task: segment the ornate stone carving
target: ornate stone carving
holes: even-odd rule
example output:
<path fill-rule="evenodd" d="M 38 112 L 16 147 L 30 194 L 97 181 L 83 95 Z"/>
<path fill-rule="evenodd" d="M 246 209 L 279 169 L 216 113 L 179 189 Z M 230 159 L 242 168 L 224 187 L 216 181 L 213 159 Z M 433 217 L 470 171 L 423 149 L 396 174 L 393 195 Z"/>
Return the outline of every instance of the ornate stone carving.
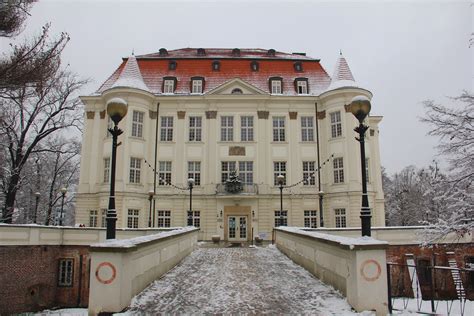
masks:
<path fill-rule="evenodd" d="M 346 104 L 344 105 L 345 111 L 346 112 L 350 112 L 350 104 Z"/>
<path fill-rule="evenodd" d="M 153 111 L 149 110 L 149 118 L 152 119 L 156 119 L 157 117 L 157 111 Z"/>
<path fill-rule="evenodd" d="M 204 112 L 206 113 L 206 119 L 216 119 L 217 115 L 217 111 L 208 111 Z"/>
<path fill-rule="evenodd" d="M 94 111 L 86 111 L 86 115 L 87 119 L 94 119 L 95 113 Z"/>
<path fill-rule="evenodd" d="M 289 112 L 289 116 L 290 120 L 296 120 L 297 118 L 297 112 Z"/>
<path fill-rule="evenodd" d="M 268 119 L 269 115 L 269 111 L 257 111 L 258 120 L 259 119 Z"/>
<path fill-rule="evenodd" d="M 246 154 L 246 150 L 244 146 L 232 146 L 230 147 L 229 148 L 229 156 L 245 156 Z"/>
<path fill-rule="evenodd" d="M 177 111 L 177 115 L 178 119 L 185 119 L 185 117 L 186 111 Z"/>
<path fill-rule="evenodd" d="M 317 119 L 321 120 L 325 118 L 326 116 L 326 111 L 318 111 L 316 116 L 317 118 Z"/>
<path fill-rule="evenodd" d="M 106 110 L 104 110 L 99 113 L 100 115 L 100 119 L 104 119 L 106 115 Z"/>

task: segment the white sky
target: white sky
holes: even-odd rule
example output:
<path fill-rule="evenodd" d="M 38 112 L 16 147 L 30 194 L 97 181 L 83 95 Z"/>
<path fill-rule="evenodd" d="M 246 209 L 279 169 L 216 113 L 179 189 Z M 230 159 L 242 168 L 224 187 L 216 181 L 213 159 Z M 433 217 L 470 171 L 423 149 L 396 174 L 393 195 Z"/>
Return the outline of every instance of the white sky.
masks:
<path fill-rule="evenodd" d="M 373 92 L 372 114 L 384 116 L 381 126 L 380 140 L 382 164 L 391 174 L 410 164 L 425 166 L 434 158 L 437 139 L 426 136 L 427 126 L 419 122 L 418 117 L 423 114 L 422 101 L 428 99 L 449 103 L 447 97 L 459 95 L 463 89 L 473 91 L 473 48 L 469 48 L 469 40 L 473 27 L 473 6 L 467 1 L 282 1 L 274 0 L 234 1 L 230 0 L 210 1 L 48 1 L 44 0 L 34 5 L 26 27 L 17 40 L 40 32 L 41 25 L 52 22 L 52 35 L 65 31 L 72 37 L 63 55 L 64 63 L 81 76 L 92 79 L 92 83 L 83 89 L 83 94 L 88 94 L 96 90 L 99 86 L 134 49 L 136 55 L 155 52 L 162 47 L 173 49 L 186 47 L 271 48 L 285 52 L 306 52 L 309 57 L 320 58 L 323 66 L 331 76 L 340 48 L 347 60 L 357 82 Z M 0 42 L 0 52 L 8 51 L 8 41 L 3 38 Z"/>

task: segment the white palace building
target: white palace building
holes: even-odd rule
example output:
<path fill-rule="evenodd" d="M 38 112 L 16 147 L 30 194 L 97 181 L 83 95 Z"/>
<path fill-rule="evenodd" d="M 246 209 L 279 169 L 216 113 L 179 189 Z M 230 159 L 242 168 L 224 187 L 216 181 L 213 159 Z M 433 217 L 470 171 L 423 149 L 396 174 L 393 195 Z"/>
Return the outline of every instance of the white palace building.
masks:
<path fill-rule="evenodd" d="M 168 51 L 163 48 L 157 53 L 128 57 L 94 94 L 81 97 L 85 107 L 85 125 L 83 135 L 80 181 L 76 198 L 76 222 L 95 227 L 104 227 L 109 194 L 112 138 L 107 130 L 113 124 L 107 114 L 106 103 L 117 96 L 128 103 L 128 113 L 118 125 L 125 132 L 118 138 L 116 182 L 117 227 L 141 228 L 148 227 L 174 227 L 192 224 L 200 228 L 200 239 L 209 240 L 214 234 L 227 241 L 246 241 L 258 236 L 269 240 L 275 225 L 307 227 L 360 227 L 361 191 L 360 148 L 354 129 L 359 123 L 349 110 L 351 99 L 360 95 L 372 98 L 372 93 L 357 84 L 344 57 L 339 56 L 334 74 L 330 77 L 318 60 L 301 53 L 285 53 L 269 49 L 221 49 L 187 48 Z M 366 171 L 368 178 L 368 193 L 373 226 L 384 226 L 385 219 L 379 148 L 379 123 L 383 117 L 370 115 L 365 121 L 370 127 L 366 134 Z M 283 212 L 280 212 L 280 190 L 277 176 L 284 175 Z M 188 212 L 190 202 L 189 177 L 195 181 L 192 193 L 192 212 Z"/>

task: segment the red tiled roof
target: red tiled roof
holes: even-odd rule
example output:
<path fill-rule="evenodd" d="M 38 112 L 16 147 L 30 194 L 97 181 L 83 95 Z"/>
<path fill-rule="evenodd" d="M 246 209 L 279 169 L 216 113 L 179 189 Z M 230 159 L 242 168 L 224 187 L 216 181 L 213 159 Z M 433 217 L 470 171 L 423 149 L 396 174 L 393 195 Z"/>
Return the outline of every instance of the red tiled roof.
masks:
<path fill-rule="evenodd" d="M 267 56 L 267 50 L 257 49 L 240 49 L 240 57 L 232 56 L 232 49 L 206 49 L 206 56 L 197 56 L 197 49 L 186 48 L 178 50 L 168 51 L 168 56 L 160 57 L 158 53 L 136 56 L 139 68 L 145 83 L 152 93 L 158 94 L 162 92 L 163 77 L 176 77 L 178 83 L 174 94 L 190 94 L 190 82 L 192 77 L 205 77 L 204 94 L 229 81 L 238 78 L 260 89 L 269 93 L 269 77 L 281 77 L 283 81 L 283 95 L 296 95 L 294 84 L 295 78 L 308 78 L 309 95 L 319 95 L 329 86 L 331 79 L 321 65 L 318 60 L 305 56 L 276 52 L 274 57 Z M 122 71 L 126 61 L 125 59 L 117 70 L 106 81 L 99 89 L 100 93 L 112 87 Z M 212 71 L 212 63 L 215 59 L 220 61 L 220 71 Z M 255 59 L 259 64 L 259 70 L 253 72 L 249 64 Z M 176 70 L 169 70 L 168 67 L 170 59 L 176 60 L 177 65 Z M 293 64 L 297 61 L 302 63 L 303 71 L 296 71 Z"/>

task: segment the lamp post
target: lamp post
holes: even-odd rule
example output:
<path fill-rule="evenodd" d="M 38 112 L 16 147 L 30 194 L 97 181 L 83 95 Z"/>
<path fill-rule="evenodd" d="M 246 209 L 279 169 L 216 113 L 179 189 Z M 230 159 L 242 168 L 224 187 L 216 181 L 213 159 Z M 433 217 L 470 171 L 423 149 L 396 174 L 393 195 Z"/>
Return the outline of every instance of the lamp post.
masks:
<path fill-rule="evenodd" d="M 63 217 L 64 205 L 64 201 L 67 191 L 68 190 L 64 187 L 60 189 L 61 193 L 62 199 L 61 205 L 61 209 L 59 221 L 59 226 L 63 226 Z"/>
<path fill-rule="evenodd" d="M 323 209 L 323 199 L 324 193 L 321 189 L 318 193 L 319 198 L 319 202 L 320 218 L 320 227 L 324 227 Z"/>
<path fill-rule="evenodd" d="M 279 226 L 282 226 L 283 220 L 283 185 L 285 177 L 281 174 L 280 173 L 277 177 L 277 181 L 279 185 L 280 195 L 280 213 Z"/>
<path fill-rule="evenodd" d="M 107 102 L 107 112 L 110 117 L 114 123 L 114 127 L 108 129 L 112 136 L 112 146 L 111 169 L 110 194 L 108 208 L 106 218 L 107 225 L 106 232 L 106 239 L 115 239 L 116 228 L 117 214 L 115 207 L 115 182 L 116 160 L 117 142 L 118 136 L 124 132 L 118 128 L 118 124 L 123 118 L 126 115 L 128 106 L 126 101 L 120 98 L 113 98 Z"/>
<path fill-rule="evenodd" d="M 37 215 L 39 200 L 41 194 L 40 192 L 36 192 L 34 193 L 35 197 L 35 210 L 34 214 L 33 223 L 37 223 Z"/>
<path fill-rule="evenodd" d="M 193 217 L 192 210 L 192 192 L 195 181 L 193 178 L 189 178 L 188 181 L 188 186 L 190 193 L 189 209 L 188 218 L 188 225 L 191 226 L 192 226 L 192 215 Z"/>
<path fill-rule="evenodd" d="M 367 192 L 367 184 L 365 168 L 365 133 L 369 127 L 363 124 L 364 120 L 369 113 L 371 108 L 371 104 L 369 99 L 364 96 L 357 96 L 352 99 L 350 106 L 350 110 L 353 115 L 358 119 L 359 125 L 353 130 L 359 134 L 359 138 L 356 137 L 356 139 L 360 144 L 360 152 L 362 180 L 362 199 L 361 214 L 360 216 L 361 220 L 361 224 L 362 236 L 371 236 L 371 211 L 369 207 Z"/>
<path fill-rule="evenodd" d="M 148 227 L 152 227 L 152 201 L 154 196 L 154 192 L 153 190 L 149 190 L 148 194 L 149 206 L 149 214 L 148 223 Z"/>

